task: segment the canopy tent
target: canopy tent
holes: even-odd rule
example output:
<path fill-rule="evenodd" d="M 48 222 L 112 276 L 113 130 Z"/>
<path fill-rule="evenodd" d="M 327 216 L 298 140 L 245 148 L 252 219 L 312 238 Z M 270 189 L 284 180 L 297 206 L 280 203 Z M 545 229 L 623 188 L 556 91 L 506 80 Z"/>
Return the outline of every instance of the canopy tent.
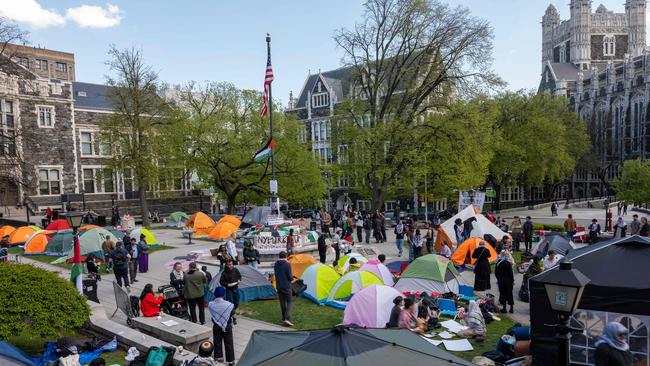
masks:
<path fill-rule="evenodd" d="M 293 276 L 300 278 L 304 271 L 310 266 L 319 262 L 315 258 L 308 254 L 295 254 L 297 255 L 292 255 L 288 257 L 288 261 L 291 265 Z"/>
<path fill-rule="evenodd" d="M 386 286 L 393 286 L 394 284 L 393 276 L 390 270 L 383 264 L 379 260 L 375 259 L 371 259 L 359 269 L 361 271 L 366 270 L 371 272 L 378 276 Z"/>
<path fill-rule="evenodd" d="M 562 256 L 566 255 L 569 251 L 576 249 L 575 244 L 569 241 L 567 238 L 560 234 L 550 235 L 546 236 L 544 240 L 541 240 L 534 244 L 531 249 L 531 253 L 542 258 L 546 256 L 551 249 L 556 253 Z"/>
<path fill-rule="evenodd" d="M 269 216 L 274 216 L 270 207 L 268 206 L 259 206 L 253 208 L 247 212 L 241 220 L 242 224 L 244 224 L 248 226 L 265 225 L 267 224 Z M 281 218 L 286 218 L 281 213 Z"/>
<path fill-rule="evenodd" d="M 207 235 L 210 231 L 216 224 L 209 216 L 200 211 L 193 214 L 186 223 L 186 227 L 195 230 L 193 235 L 198 236 Z"/>
<path fill-rule="evenodd" d="M 472 225 L 472 229 L 470 237 L 474 237 L 483 238 L 485 234 L 490 234 L 500 241 L 503 236 L 509 236 L 508 234 L 489 221 L 486 217 L 479 213 L 475 213 L 473 206 L 470 205 L 443 223 L 440 227 L 441 227 L 450 243 L 458 245 L 456 242 L 456 238 L 454 230 L 454 223 L 456 219 L 460 218 L 464 223 L 470 220 Z"/>
<path fill-rule="evenodd" d="M 580 334 L 575 334 L 571 340 L 571 357 L 573 362 L 586 364 L 594 361 L 584 362 L 584 354 L 593 356 L 595 339 L 601 334 L 605 318 L 622 322 L 626 318 L 645 319 L 635 330 L 629 329 L 631 336 L 637 330 L 644 332 L 645 339 L 640 339 L 643 349 L 635 349 L 634 342 L 629 342 L 632 353 L 643 352 L 648 359 L 647 337 L 650 326 L 650 308 L 648 304 L 650 297 L 650 239 L 636 235 L 630 237 L 620 238 L 598 243 L 569 252 L 565 257 L 574 262 L 572 266 L 591 280 L 585 287 L 578 309 L 571 319 L 571 326 L 585 330 Z M 557 348 L 554 328 L 545 326 L 557 322 L 557 315 L 552 309 L 546 293 L 544 283 L 540 282 L 539 275 L 529 279 L 531 334 L 531 350 L 535 366 L 552 364 L 556 361 L 554 352 Z M 548 271 L 560 271 L 559 267 L 554 267 Z"/>
<path fill-rule="evenodd" d="M 46 252 L 47 245 L 48 245 L 51 239 L 52 234 L 56 233 L 56 231 L 46 230 L 41 230 L 33 233 L 30 237 L 25 243 L 24 250 L 24 255 L 31 255 L 42 254 Z"/>
<path fill-rule="evenodd" d="M 228 221 L 221 221 L 213 227 L 208 234 L 208 238 L 213 239 L 222 240 L 220 239 L 225 239 L 229 237 L 238 230 L 238 226 Z"/>
<path fill-rule="evenodd" d="M 56 231 L 61 230 L 65 230 L 70 229 L 70 227 L 66 219 L 56 219 L 58 220 L 54 220 L 49 224 L 47 225 L 46 230 L 52 230 Z"/>
<path fill-rule="evenodd" d="M 394 287 L 401 292 L 432 292 L 443 293 L 450 292 L 459 293 L 460 275 L 450 260 L 442 256 L 433 254 L 429 254 L 415 259 L 405 270 L 401 275 Z"/>
<path fill-rule="evenodd" d="M 341 277 L 333 286 L 328 297 L 328 302 L 337 301 L 346 301 L 363 288 L 372 285 L 383 285 L 383 283 L 379 277 L 373 273 L 368 271 L 353 271 L 355 272 L 350 272 Z M 339 303 L 339 307 L 334 304 L 329 304 L 337 307 L 344 308 L 346 303 Z"/>
<path fill-rule="evenodd" d="M 254 330 L 237 366 L 314 365 L 345 365 L 349 366 L 366 365 L 417 365 L 446 366 L 455 365 L 472 366 L 473 364 L 435 346 L 416 334 L 405 329 L 366 329 L 338 326 L 331 330 L 280 331 Z"/>
<path fill-rule="evenodd" d="M 32 360 L 32 358 L 16 347 L 6 342 L 0 342 L 0 365 L 28 366 L 37 366 Z"/>
<path fill-rule="evenodd" d="M 14 227 L 9 225 L 5 225 L 5 226 L 0 227 L 0 239 L 10 235 L 17 229 Z"/>
<path fill-rule="evenodd" d="M 268 281 L 267 277 L 257 270 L 247 265 L 240 265 L 235 267 L 238 269 L 242 277 L 242 279 L 238 287 L 238 291 L 240 296 L 240 302 L 248 302 L 261 299 L 275 298 L 277 294 L 271 283 Z M 223 272 L 213 277 L 213 279 L 210 284 L 210 299 L 213 296 L 211 296 L 219 285 L 219 281 Z"/>
<path fill-rule="evenodd" d="M 455 265 L 462 266 L 464 265 L 473 266 L 476 261 L 476 258 L 471 258 L 474 251 L 479 245 L 482 242 L 489 251 L 490 255 L 489 259 L 490 263 L 494 262 L 497 258 L 497 254 L 494 248 L 486 241 L 481 238 L 469 238 L 456 248 L 451 257 L 451 259 Z"/>
<path fill-rule="evenodd" d="M 350 263 L 349 263 L 352 258 L 355 258 L 357 262 L 360 266 L 368 262 L 368 259 L 367 259 L 359 253 L 352 252 L 339 258 L 337 265 L 338 268 L 343 268 L 344 272 L 348 272 Z"/>
<path fill-rule="evenodd" d="M 139 241 L 141 235 L 144 235 L 146 243 L 151 246 L 152 245 L 157 245 L 159 244 L 157 238 L 148 229 L 141 227 L 139 227 L 130 232 L 130 238 L 136 239 L 136 241 Z"/>
<path fill-rule="evenodd" d="M 17 245 L 24 244 L 34 232 L 40 230 L 40 228 L 36 228 L 32 226 L 23 226 L 18 228 L 11 233 L 9 237 L 9 245 Z"/>
<path fill-rule="evenodd" d="M 325 302 L 332 288 L 341 276 L 331 267 L 320 263 L 316 263 L 306 268 L 300 277 L 303 281 L 307 288 L 301 295 L 317 303 Z"/>
<path fill-rule="evenodd" d="M 384 328 L 388 322 L 393 305 L 393 300 L 397 297 L 402 295 L 399 291 L 389 286 L 373 285 L 364 288 L 360 291 L 350 300 L 345 309 L 343 323 L 345 325 L 356 325 L 361 327 L 374 328 Z"/>

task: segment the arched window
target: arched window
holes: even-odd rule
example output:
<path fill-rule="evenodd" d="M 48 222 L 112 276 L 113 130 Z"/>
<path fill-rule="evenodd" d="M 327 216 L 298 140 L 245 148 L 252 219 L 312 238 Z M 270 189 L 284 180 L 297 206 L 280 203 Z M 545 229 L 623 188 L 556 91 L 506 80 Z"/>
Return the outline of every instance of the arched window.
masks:
<path fill-rule="evenodd" d="M 625 121 L 624 114 L 625 116 L 623 102 L 619 101 L 620 102 L 615 103 L 613 109 L 614 114 L 613 123 L 610 127 L 613 130 L 611 135 L 612 137 L 612 154 L 622 153 L 621 148 L 623 137 L 623 129 Z"/>
<path fill-rule="evenodd" d="M 632 114 L 631 119 L 630 137 L 631 141 L 631 151 L 635 153 L 640 153 L 642 134 L 642 125 L 645 121 L 645 113 L 644 104 L 645 102 L 643 97 L 639 95 L 639 97 L 633 100 L 631 111 Z"/>
<path fill-rule="evenodd" d="M 615 44 L 616 40 L 614 35 L 605 35 L 603 39 L 603 55 L 606 56 L 614 56 L 615 54 Z"/>

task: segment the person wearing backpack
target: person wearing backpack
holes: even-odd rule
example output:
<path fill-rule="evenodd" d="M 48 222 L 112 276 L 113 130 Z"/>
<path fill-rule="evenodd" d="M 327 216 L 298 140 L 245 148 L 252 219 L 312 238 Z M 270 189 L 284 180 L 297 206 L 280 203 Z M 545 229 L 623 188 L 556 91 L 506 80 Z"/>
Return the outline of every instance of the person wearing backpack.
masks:
<path fill-rule="evenodd" d="M 130 292 L 130 283 L 128 275 L 130 259 L 130 257 L 127 251 L 124 247 L 122 242 L 118 242 L 115 249 L 112 250 L 109 255 L 113 262 L 113 269 L 117 284 L 121 287 L 123 286 L 123 282 L 128 292 Z"/>

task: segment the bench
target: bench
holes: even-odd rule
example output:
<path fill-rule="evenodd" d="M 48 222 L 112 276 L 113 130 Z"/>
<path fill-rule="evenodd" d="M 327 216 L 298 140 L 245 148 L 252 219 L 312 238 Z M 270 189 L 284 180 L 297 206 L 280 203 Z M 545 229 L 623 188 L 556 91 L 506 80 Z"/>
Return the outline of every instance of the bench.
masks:
<path fill-rule="evenodd" d="M 132 319 L 133 323 L 135 327 L 146 333 L 175 345 L 182 346 L 192 352 L 197 352 L 201 343 L 209 339 L 212 335 L 212 328 L 208 327 L 162 313 L 157 317 L 139 317 Z M 176 324 L 170 326 L 163 324 L 163 322 L 174 321 Z"/>

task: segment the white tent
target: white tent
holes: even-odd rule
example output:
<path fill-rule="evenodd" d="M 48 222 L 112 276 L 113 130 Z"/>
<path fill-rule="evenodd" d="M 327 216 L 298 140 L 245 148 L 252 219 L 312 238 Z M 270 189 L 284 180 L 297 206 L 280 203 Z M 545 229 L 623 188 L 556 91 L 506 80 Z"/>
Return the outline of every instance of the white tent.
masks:
<path fill-rule="evenodd" d="M 490 234 L 498 240 L 509 233 L 504 232 L 491 222 L 483 215 L 479 213 L 478 214 L 474 212 L 473 206 L 470 205 L 454 216 L 442 224 L 441 227 L 445 232 L 453 244 L 461 244 L 456 242 L 456 238 L 454 230 L 454 222 L 459 218 L 464 222 L 473 217 L 477 220 L 472 222 L 473 228 L 470 237 L 477 237 L 482 238 L 486 234 Z"/>

